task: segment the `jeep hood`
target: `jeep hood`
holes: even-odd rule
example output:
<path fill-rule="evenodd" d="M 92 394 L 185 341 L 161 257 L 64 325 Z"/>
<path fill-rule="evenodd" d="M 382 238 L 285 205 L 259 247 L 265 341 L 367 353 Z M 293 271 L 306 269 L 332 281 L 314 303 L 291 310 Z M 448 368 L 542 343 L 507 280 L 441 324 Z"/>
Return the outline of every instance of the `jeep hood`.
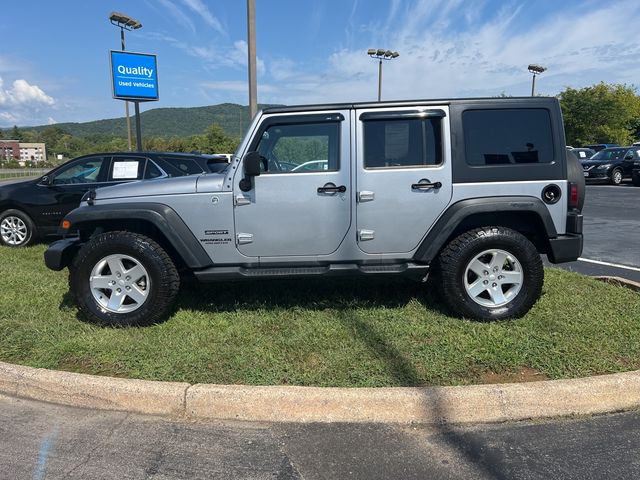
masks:
<path fill-rule="evenodd" d="M 105 199 L 157 196 L 194 193 L 199 192 L 210 192 L 221 191 L 224 180 L 224 175 L 218 174 L 203 174 L 172 178 L 154 179 L 131 182 L 113 186 L 98 188 L 95 195 L 96 200 Z"/>

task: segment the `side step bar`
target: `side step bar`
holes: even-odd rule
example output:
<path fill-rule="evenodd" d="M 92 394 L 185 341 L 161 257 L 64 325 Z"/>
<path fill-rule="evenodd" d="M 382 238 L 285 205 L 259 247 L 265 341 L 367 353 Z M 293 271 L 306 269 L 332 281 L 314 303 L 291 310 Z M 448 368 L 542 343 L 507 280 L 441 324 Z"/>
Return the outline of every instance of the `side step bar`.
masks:
<path fill-rule="evenodd" d="M 213 267 L 193 272 L 197 279 L 202 282 L 209 282 L 255 278 L 292 278 L 322 276 L 359 275 L 406 275 L 420 279 L 425 277 L 430 269 L 428 265 L 412 263 L 404 263 L 400 264 L 378 264 L 374 265 L 342 264 L 333 264 L 321 266 L 275 267 L 256 267 L 250 268 L 234 266 L 230 267 Z"/>

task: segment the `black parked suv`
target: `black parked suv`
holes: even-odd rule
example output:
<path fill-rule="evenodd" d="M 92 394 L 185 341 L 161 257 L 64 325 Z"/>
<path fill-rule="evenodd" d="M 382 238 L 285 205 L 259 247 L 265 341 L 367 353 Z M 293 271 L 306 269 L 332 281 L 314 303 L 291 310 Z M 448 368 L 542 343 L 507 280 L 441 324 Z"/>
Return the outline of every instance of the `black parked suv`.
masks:
<path fill-rule="evenodd" d="M 56 234 L 60 222 L 65 215 L 80 204 L 81 199 L 89 190 L 131 181 L 183 176 L 187 175 L 218 172 L 228 166 L 227 156 L 175 153 L 146 152 L 142 153 L 121 152 L 93 154 L 74 159 L 56 168 L 39 178 L 0 186 L 0 245 L 20 247 L 30 244 L 37 238 L 42 238 Z"/>
<path fill-rule="evenodd" d="M 619 185 L 624 179 L 631 179 L 633 169 L 640 167 L 640 146 L 630 147 L 607 148 L 598 152 L 590 159 L 582 161 L 585 179 L 592 181 L 607 181 L 615 185 Z"/>

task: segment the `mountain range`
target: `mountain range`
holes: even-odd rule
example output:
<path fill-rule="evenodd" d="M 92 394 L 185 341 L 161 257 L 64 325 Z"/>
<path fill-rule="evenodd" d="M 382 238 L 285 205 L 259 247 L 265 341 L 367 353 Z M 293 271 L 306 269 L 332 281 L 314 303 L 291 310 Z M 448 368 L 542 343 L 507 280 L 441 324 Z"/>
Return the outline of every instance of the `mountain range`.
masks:
<path fill-rule="evenodd" d="M 249 115 L 249 107 L 230 103 L 198 107 L 170 108 L 155 108 L 141 113 L 141 126 L 144 137 L 186 137 L 202 133 L 206 127 L 214 123 L 220 125 L 227 135 L 238 138 L 243 135 L 250 122 Z M 127 137 L 125 117 L 78 123 L 73 122 L 53 124 L 73 136 L 81 137 L 106 136 Z M 42 125 L 31 127 L 24 127 L 23 130 L 43 130 L 52 125 Z M 133 132 L 135 132 L 135 118 L 133 114 L 133 105 L 130 105 L 130 116 Z M 259 105 L 258 109 L 266 108 L 274 105 Z"/>

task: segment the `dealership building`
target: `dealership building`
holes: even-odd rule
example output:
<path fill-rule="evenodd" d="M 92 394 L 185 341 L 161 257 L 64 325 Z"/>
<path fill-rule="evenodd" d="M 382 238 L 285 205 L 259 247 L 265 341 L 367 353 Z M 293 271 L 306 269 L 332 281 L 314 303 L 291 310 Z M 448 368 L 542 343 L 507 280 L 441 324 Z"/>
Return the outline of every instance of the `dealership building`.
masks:
<path fill-rule="evenodd" d="M 23 165 L 27 162 L 41 163 L 47 160 L 45 143 L 32 143 L 20 142 L 17 140 L 0 140 L 0 161 L 17 161 Z"/>

